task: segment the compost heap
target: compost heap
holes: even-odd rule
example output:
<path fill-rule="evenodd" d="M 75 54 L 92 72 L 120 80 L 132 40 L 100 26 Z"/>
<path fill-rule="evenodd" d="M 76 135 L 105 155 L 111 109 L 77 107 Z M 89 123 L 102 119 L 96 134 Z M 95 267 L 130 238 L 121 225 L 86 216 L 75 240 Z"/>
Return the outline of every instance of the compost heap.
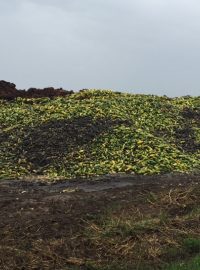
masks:
<path fill-rule="evenodd" d="M 42 90 L 32 88 L 27 91 L 17 90 L 14 84 L 1 81 L 0 86 L 1 97 L 0 102 L 0 163 L 2 168 L 0 175 L 1 179 L 40 175 L 52 179 L 62 178 L 69 179 L 77 177 L 89 177 L 99 175 L 124 173 L 146 175 L 172 173 L 176 172 L 185 173 L 200 171 L 200 97 L 186 97 L 170 98 L 163 96 L 130 94 L 114 92 L 109 90 L 92 90 L 73 92 L 60 89 L 46 88 Z M 29 99 L 36 96 L 38 99 Z"/>

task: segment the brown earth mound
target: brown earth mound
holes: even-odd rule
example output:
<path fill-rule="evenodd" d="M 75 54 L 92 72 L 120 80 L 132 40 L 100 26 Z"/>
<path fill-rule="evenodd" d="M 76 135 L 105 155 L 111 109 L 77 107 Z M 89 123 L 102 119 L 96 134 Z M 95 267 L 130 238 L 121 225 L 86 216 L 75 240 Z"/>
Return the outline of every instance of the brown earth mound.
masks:
<path fill-rule="evenodd" d="M 7 82 L 2 80 L 1 82 L 0 80 L 0 98 L 6 98 L 4 99 L 14 98 L 16 97 L 18 92 L 17 93 L 16 85 L 12 83 Z"/>
<path fill-rule="evenodd" d="M 61 96 L 67 96 L 73 94 L 73 90 L 69 91 L 63 90 L 62 88 L 56 89 L 52 87 L 45 88 L 43 89 L 31 88 L 26 91 L 27 90 L 20 90 L 16 89 L 16 85 L 12 83 L 8 82 L 2 80 L 1 82 L 0 80 L 0 99 L 12 100 L 18 97 L 29 98 L 36 98 L 47 97 L 51 98 Z"/>

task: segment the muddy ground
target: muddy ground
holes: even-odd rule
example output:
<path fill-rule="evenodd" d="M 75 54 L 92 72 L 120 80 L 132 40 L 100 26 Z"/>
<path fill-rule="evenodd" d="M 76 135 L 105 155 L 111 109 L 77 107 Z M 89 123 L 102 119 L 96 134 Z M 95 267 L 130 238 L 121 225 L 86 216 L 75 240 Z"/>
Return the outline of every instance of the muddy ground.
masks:
<path fill-rule="evenodd" d="M 139 262 L 139 258 L 134 255 L 130 248 L 123 254 L 126 244 L 120 248 L 121 242 L 118 235 L 112 236 L 112 241 L 119 241 L 118 245 L 99 237 L 100 229 L 99 220 L 112 210 L 112 215 L 116 216 L 120 205 L 120 213 L 133 214 L 139 211 L 141 216 L 157 215 L 161 206 L 156 205 L 150 194 L 155 197 L 161 196 L 161 201 L 167 193 L 169 204 L 165 204 L 164 209 L 170 213 L 172 220 L 178 215 L 183 215 L 182 211 L 188 211 L 194 203 L 196 197 L 190 190 L 196 191 L 200 186 L 200 175 L 133 176 L 115 175 L 85 181 L 79 180 L 48 184 L 41 180 L 26 179 L 22 181 L 0 181 L 0 270 L 20 269 L 117 269 L 115 268 L 102 268 L 106 265 L 111 265 L 116 262 L 128 261 L 134 265 Z M 159 254 L 155 256 L 150 254 L 143 258 L 152 266 L 158 266 L 167 259 L 167 255 Z M 124 241 L 128 241 L 131 247 L 130 241 L 142 241 L 139 237 L 140 233 L 133 236 L 123 235 Z M 180 207 L 183 196 L 175 196 L 181 200 L 173 198 L 173 194 L 187 194 L 188 191 L 186 206 Z M 198 222 L 193 220 L 188 226 L 193 226 L 195 233 L 199 233 L 200 228 Z M 123 268 L 126 269 L 148 269 L 146 268 L 136 268 Z M 143 238 L 148 234 L 153 232 L 148 231 Z M 187 204 L 191 206 L 188 209 Z M 156 231 L 154 234 L 160 233 Z"/>

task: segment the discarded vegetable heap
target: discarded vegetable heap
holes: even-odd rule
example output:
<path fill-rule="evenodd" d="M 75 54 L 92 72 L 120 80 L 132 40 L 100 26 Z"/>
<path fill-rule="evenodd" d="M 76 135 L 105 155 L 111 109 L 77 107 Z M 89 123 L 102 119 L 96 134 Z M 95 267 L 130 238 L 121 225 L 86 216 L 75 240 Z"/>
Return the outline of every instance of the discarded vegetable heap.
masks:
<path fill-rule="evenodd" d="M 175 172 L 188 172 L 200 170 L 200 97 L 191 97 L 169 98 L 165 96 L 143 95 L 128 94 L 109 91 L 93 90 L 86 90 L 63 97 L 30 99 L 26 98 L 17 98 L 11 101 L 0 99 L 0 161 L 1 167 L 0 178 L 4 179 L 17 178 L 30 175 L 42 175 L 50 179 L 82 177 L 87 177 L 105 174 L 122 173 L 149 174 L 159 174 Z"/>

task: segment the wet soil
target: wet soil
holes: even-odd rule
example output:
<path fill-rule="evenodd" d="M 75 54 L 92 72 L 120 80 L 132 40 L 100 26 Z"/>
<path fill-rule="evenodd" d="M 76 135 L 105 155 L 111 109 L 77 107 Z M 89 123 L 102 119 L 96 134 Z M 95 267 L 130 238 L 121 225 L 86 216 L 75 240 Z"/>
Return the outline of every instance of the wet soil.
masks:
<path fill-rule="evenodd" d="M 196 137 L 193 129 L 194 123 L 199 129 L 200 125 L 200 113 L 199 108 L 185 108 L 181 113 L 182 116 L 184 120 L 184 124 L 183 127 L 175 130 L 175 136 L 177 145 L 183 150 L 187 152 L 195 152 L 199 150 L 200 148 L 200 143 L 196 142 Z"/>
<path fill-rule="evenodd" d="M 181 112 L 180 110 L 180 115 L 182 118 L 180 121 L 179 125 L 176 125 L 180 127 L 174 129 L 174 137 L 175 139 L 173 143 L 175 143 L 178 149 L 185 152 L 192 153 L 199 151 L 200 147 L 200 143 L 196 141 L 196 136 L 194 130 L 194 126 L 198 128 L 200 128 L 200 112 L 199 108 L 193 108 L 185 107 Z M 164 128 L 164 130 L 162 127 L 162 130 L 156 130 L 155 132 L 155 136 L 161 136 L 161 137 L 169 139 L 171 135 L 170 134 L 168 130 Z"/>
<path fill-rule="evenodd" d="M 178 187 L 187 187 L 200 184 L 200 175 L 168 175 L 158 176 L 110 175 L 87 180 L 78 180 L 64 181 L 57 183 L 47 184 L 39 178 L 38 179 L 10 180 L 0 182 L 0 269 L 90 269 L 85 264 L 85 260 L 89 259 L 98 260 L 97 253 L 93 248 L 93 242 L 88 241 L 85 235 L 85 226 L 92 220 L 103 213 L 116 204 L 127 204 L 131 202 L 131 205 L 141 210 L 144 208 L 141 195 L 164 190 L 169 190 Z"/>
<path fill-rule="evenodd" d="M 27 127 L 26 133 L 28 134 L 22 141 L 22 142 L 16 150 L 16 156 L 21 159 L 25 159 L 24 158 L 32 164 L 32 170 L 36 170 L 42 172 L 45 166 L 54 163 L 55 165 L 55 160 L 59 163 L 65 156 L 74 152 L 80 147 L 84 146 L 89 144 L 94 138 L 102 134 L 111 130 L 115 127 L 119 125 L 130 125 L 129 121 L 117 119 L 114 120 L 109 118 L 99 118 L 94 121 L 91 116 L 83 116 L 73 119 L 53 120 L 44 123 L 32 128 Z M 90 148 L 87 146 L 87 150 Z M 7 137 L 5 134 L 5 139 Z"/>

